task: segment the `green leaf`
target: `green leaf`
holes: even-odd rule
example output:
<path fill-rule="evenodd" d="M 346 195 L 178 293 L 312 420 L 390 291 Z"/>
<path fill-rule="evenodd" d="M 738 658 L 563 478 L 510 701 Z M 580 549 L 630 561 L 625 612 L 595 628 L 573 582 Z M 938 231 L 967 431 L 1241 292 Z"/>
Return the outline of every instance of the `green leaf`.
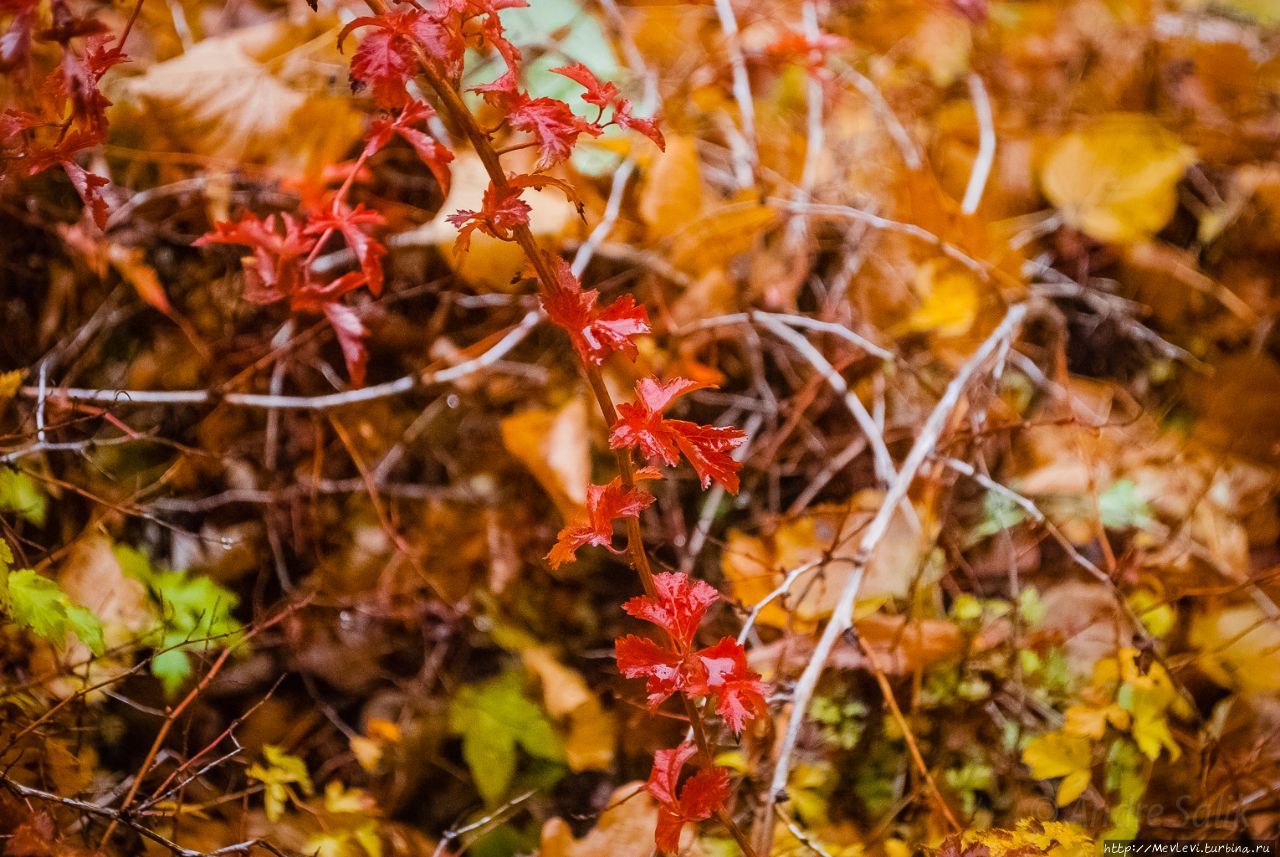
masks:
<path fill-rule="evenodd" d="M 1129 480 L 1118 480 L 1098 497 L 1099 516 L 1104 526 L 1109 529 L 1146 528 L 1154 524 L 1147 502 L 1138 493 L 1136 484 Z"/>
<path fill-rule="evenodd" d="M 11 572 L 8 576 L 6 609 L 15 622 L 30 629 L 39 636 L 52 640 L 60 640 L 65 636 L 67 622 L 66 607 L 67 599 L 55 582 L 29 569 Z"/>
<path fill-rule="evenodd" d="M 463 687 L 451 703 L 449 715 L 450 731 L 463 738 L 463 754 L 481 797 L 490 805 L 497 804 L 509 789 L 518 765 L 517 746 L 533 757 L 557 762 L 563 759 L 563 747 L 550 722 L 542 710 L 524 695 L 521 675 L 513 670 L 478 686 Z"/>
<path fill-rule="evenodd" d="M 969 543 L 974 544 L 997 533 L 1014 528 L 1028 519 L 1026 511 L 1010 498 L 998 492 L 988 491 L 983 498 L 983 518 L 970 534 Z"/>
<path fill-rule="evenodd" d="M 116 545 L 112 551 L 125 574 L 143 583 L 160 606 L 161 623 L 148 643 L 161 651 L 152 658 L 151 671 L 162 683 L 167 694 L 171 696 L 178 691 L 193 669 L 189 651 L 230 645 L 243 627 L 231 614 L 238 603 L 237 596 L 207 577 L 180 570 L 157 571 L 144 553 L 125 545 Z"/>
<path fill-rule="evenodd" d="M 72 631 L 95 655 L 101 655 L 105 649 L 101 626 L 97 617 L 87 609 L 74 604 L 55 582 L 29 569 L 9 572 L 4 570 L 13 559 L 8 547 L 4 544 L 4 554 L 0 558 L 0 605 L 14 622 L 57 645 L 64 645 L 68 630 Z"/>
<path fill-rule="evenodd" d="M 181 648 L 174 648 L 159 652 L 152 657 L 151 664 L 151 673 L 160 680 L 166 696 L 171 697 L 175 695 L 190 674 L 192 669 L 190 656 Z"/>
<path fill-rule="evenodd" d="M 26 472 L 0 468 L 0 512 L 15 512 L 37 527 L 42 527 L 45 523 L 47 511 L 47 499 L 38 482 Z"/>
<path fill-rule="evenodd" d="M 70 605 L 67 609 L 67 621 L 71 630 L 90 650 L 95 656 L 101 656 L 105 651 L 105 644 L 101 624 L 98 618 L 89 609 L 76 605 Z"/>

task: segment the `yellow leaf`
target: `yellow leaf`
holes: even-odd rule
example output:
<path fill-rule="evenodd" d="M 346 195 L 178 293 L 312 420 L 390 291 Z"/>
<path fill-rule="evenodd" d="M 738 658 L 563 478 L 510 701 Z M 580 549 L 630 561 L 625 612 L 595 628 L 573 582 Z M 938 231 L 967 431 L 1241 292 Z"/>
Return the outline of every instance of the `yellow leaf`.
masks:
<path fill-rule="evenodd" d="M 1198 663 L 1208 676 L 1222 686 L 1250 692 L 1269 692 L 1280 690 L 1280 626 L 1268 619 L 1261 609 L 1252 604 L 1242 604 L 1198 616 L 1192 624 L 1190 639 L 1192 647 L 1199 650 Z"/>
<path fill-rule="evenodd" d="M 12 398 L 20 388 L 25 372 L 23 369 L 17 369 L 0 373 L 0 401 Z"/>
<path fill-rule="evenodd" d="M 584 514 L 587 486 L 590 480 L 590 451 L 587 408 L 582 398 L 575 398 L 558 410 L 530 409 L 501 420 L 502 441 L 509 451 L 527 467 L 554 502 L 567 521 Z"/>
<path fill-rule="evenodd" d="M 1070 772 L 1059 784 L 1056 799 L 1057 806 L 1063 807 L 1073 802 L 1080 797 L 1091 782 L 1091 771 L 1086 769 Z"/>
<path fill-rule="evenodd" d="M 1091 775 L 1092 745 L 1087 738 L 1062 732 L 1051 732 L 1031 740 L 1023 750 L 1022 761 L 1029 766 L 1032 776 L 1037 779 L 1064 778 L 1059 788 L 1058 805 L 1062 806 L 1075 800 L 1089 784 Z"/>
<path fill-rule="evenodd" d="M 1108 114 L 1057 141 L 1051 149 L 1041 169 L 1040 180 L 1045 196 L 1058 208 L 1067 224 L 1103 242 L 1132 243 L 1148 238 L 1167 224 L 1177 206 L 1176 187 L 1184 172 L 1195 161 L 1193 151 L 1151 117 L 1134 114 Z"/>
<path fill-rule="evenodd" d="M 972 273 L 953 261 L 944 259 L 932 259 L 922 265 L 917 272 L 915 280 L 916 289 L 922 296 L 922 303 L 913 310 L 903 326 L 907 332 L 932 332 L 944 337 L 960 336 L 969 331 L 978 313 L 980 301 L 979 285 Z"/>
<path fill-rule="evenodd" d="M 527 669 L 540 678 L 546 710 L 555 718 L 568 721 L 568 735 L 564 743 L 565 757 L 571 771 L 605 770 L 612 764 L 617 736 L 616 720 L 601 705 L 598 699 L 589 689 L 580 674 L 561 663 L 548 647 L 526 642 L 517 649 Z"/>
<path fill-rule="evenodd" d="M 704 191 L 695 138 L 683 135 L 669 135 L 665 152 L 657 156 L 646 173 L 639 199 L 639 214 L 655 236 L 670 236 L 698 218 L 704 208 Z"/>

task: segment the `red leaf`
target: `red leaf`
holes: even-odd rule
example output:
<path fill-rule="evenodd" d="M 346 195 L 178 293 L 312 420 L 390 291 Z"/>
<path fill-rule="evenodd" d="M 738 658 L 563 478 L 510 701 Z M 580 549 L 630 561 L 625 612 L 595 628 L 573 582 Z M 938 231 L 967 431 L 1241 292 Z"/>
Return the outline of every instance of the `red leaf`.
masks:
<path fill-rule="evenodd" d="M 767 713 L 766 695 L 769 686 L 760 680 L 760 676 L 749 669 L 744 648 L 733 637 L 724 637 L 714 645 L 698 651 L 694 656 L 702 663 L 706 686 L 694 690 L 703 694 L 710 693 L 716 697 L 718 712 L 735 734 L 740 733 L 748 720 Z"/>
<path fill-rule="evenodd" d="M 577 549 L 588 544 L 602 546 L 612 551 L 613 521 L 624 518 L 635 518 L 654 501 L 653 496 L 636 487 L 627 488 L 622 485 L 620 477 L 616 477 L 605 485 L 589 485 L 587 492 L 587 521 L 571 524 L 563 528 L 558 535 L 556 543 L 546 557 L 553 567 L 557 568 L 564 563 L 574 561 Z M 646 469 L 636 473 L 637 478 L 654 478 L 657 474 Z"/>
<path fill-rule="evenodd" d="M 613 121 L 621 127 L 636 131 L 647 137 L 658 146 L 660 150 L 665 151 L 665 139 L 660 130 L 656 119 L 635 117 L 631 113 L 631 103 L 625 99 L 619 99 L 615 109 Z"/>
<path fill-rule="evenodd" d="M 244 262 L 246 274 L 246 299 L 262 305 L 298 295 L 307 278 L 303 262 L 315 245 L 315 239 L 307 236 L 301 224 L 289 215 L 270 215 L 262 220 L 247 212 L 236 222 L 217 222 L 214 230 L 195 240 L 194 245 L 227 244 L 243 245 L 251 248 L 254 254 Z"/>
<path fill-rule="evenodd" d="M 511 240 L 514 226 L 528 224 L 531 207 L 520 198 L 521 187 L 508 185 L 505 189 L 499 189 L 491 182 L 484 193 L 481 211 L 461 210 L 445 218 L 460 231 L 454 247 L 455 254 L 465 253 L 469 248 L 470 234 L 477 229 L 484 233 L 502 240 Z"/>
<path fill-rule="evenodd" d="M 648 459 L 660 459 L 670 466 L 677 463 L 682 452 L 696 470 L 705 489 L 713 479 L 734 494 L 738 488 L 737 472 L 741 465 L 728 453 L 745 442 L 745 434 L 737 428 L 705 426 L 681 420 L 666 419 L 662 412 L 672 401 L 688 393 L 712 385 L 679 378 L 664 382 L 645 377 L 636 383 L 637 402 L 618 405 L 619 418 L 611 429 L 610 448 L 638 447 Z"/>
<path fill-rule="evenodd" d="M 648 639 L 633 635 L 628 635 L 615 640 L 615 657 L 619 671 L 625 677 L 631 679 L 646 678 L 647 703 L 651 709 L 655 709 L 672 694 L 683 691 L 688 683 L 686 660 L 681 654 L 659 645 Z"/>
<path fill-rule="evenodd" d="M 72 160 L 68 159 L 60 163 L 84 203 L 88 207 L 94 221 L 100 229 L 105 228 L 108 214 L 108 205 L 99 190 L 110 183 L 107 179 L 87 171 Z"/>
<path fill-rule="evenodd" d="M 383 225 L 386 219 L 379 213 L 365 208 L 361 203 L 353 209 L 343 206 L 339 209 L 313 216 L 304 231 L 310 235 L 319 235 L 329 230 L 340 231 L 350 250 L 355 254 L 370 290 L 375 296 L 381 293 L 383 282 L 383 271 L 380 258 L 386 253 L 386 247 L 371 236 L 363 227 Z"/>
<path fill-rule="evenodd" d="M 673 853 L 679 851 L 679 838 L 684 824 L 703 820 L 710 817 L 722 806 L 729 794 L 729 776 L 727 770 L 719 767 L 698 772 L 687 781 L 676 798 L 677 783 L 683 766 L 697 752 L 691 744 L 684 744 L 672 750 L 660 750 L 655 753 L 655 761 L 646 788 L 659 804 L 659 815 L 655 836 L 657 847 L 664 852 Z"/>
<path fill-rule="evenodd" d="M 678 804 L 677 789 L 679 778 L 684 765 L 698 752 L 692 743 L 684 743 L 673 749 L 656 751 L 653 765 L 650 776 L 645 787 L 658 803 L 667 806 L 674 806 Z"/>
<path fill-rule="evenodd" d="M 349 376 L 354 386 L 359 387 L 364 381 L 367 359 L 367 352 L 363 341 L 368 333 L 354 309 L 336 301 L 323 303 L 323 313 L 334 331 L 343 353 Z"/>
<path fill-rule="evenodd" d="M 490 106 L 504 113 L 510 113 L 529 101 L 528 96 L 520 91 L 514 71 L 510 70 L 492 82 L 474 87 L 471 91 L 479 93 Z"/>
<path fill-rule="evenodd" d="M 614 352 L 621 351 L 634 361 L 637 353 L 634 337 L 650 332 L 649 319 L 644 307 L 638 306 L 630 295 L 623 296 L 604 309 L 596 308 L 599 293 L 595 290 L 583 291 L 568 262 L 556 257 L 557 280 L 542 298 L 542 304 L 551 320 L 566 331 L 581 359 L 588 364 L 600 365 Z"/>
<path fill-rule="evenodd" d="M 708 607 L 720 597 L 715 588 L 703 581 L 691 581 L 684 573 L 662 573 L 654 576 L 656 596 L 638 596 L 627 601 L 623 606 L 624 611 L 636 618 L 653 623 L 666 630 L 678 647 L 687 650 Z"/>
<path fill-rule="evenodd" d="M 446 74 L 455 75 L 460 69 L 464 46 L 459 24 L 452 27 L 440 17 L 411 9 L 402 9 L 375 16 L 366 16 L 354 19 L 343 28 L 338 39 L 339 49 L 347 35 L 356 28 L 370 26 L 377 29 L 364 38 L 352 58 L 351 77 L 354 82 L 371 86 L 375 102 L 379 107 L 390 108 L 402 106 L 409 100 L 404 84 L 418 72 L 419 52 L 438 63 Z"/>
<path fill-rule="evenodd" d="M 790 31 L 783 34 L 765 49 L 771 57 L 782 61 L 803 64 L 810 73 L 816 73 L 823 69 L 829 56 L 833 51 L 846 49 L 850 44 L 847 39 L 830 33 L 821 33 L 812 41 L 800 32 Z"/>
<path fill-rule="evenodd" d="M 542 97 L 526 101 L 507 115 L 508 122 L 513 129 L 531 134 L 537 142 L 540 153 L 538 168 L 545 169 L 566 160 L 570 155 L 579 135 L 585 132 L 598 137 L 602 132 L 598 127 L 575 115 L 564 102 L 552 98 Z"/>
<path fill-rule="evenodd" d="M 373 121 L 365 135 L 366 143 L 362 156 L 369 158 L 387 145 L 394 136 L 398 135 L 413 147 L 418 156 L 431 171 L 439 184 L 443 194 L 447 196 L 451 185 L 451 176 L 448 165 L 454 158 L 453 152 L 424 132 L 412 126 L 435 115 L 435 110 L 422 101 L 414 100 L 408 102 L 394 119 L 382 119 Z"/>
<path fill-rule="evenodd" d="M 697 472 L 704 490 L 714 481 L 718 483 L 731 493 L 737 493 L 739 486 L 738 471 L 742 465 L 731 456 L 731 451 L 745 442 L 745 434 L 737 428 L 706 426 L 678 420 L 667 420 L 666 425 L 674 432 L 677 446 Z"/>
<path fill-rule="evenodd" d="M 612 83 L 601 83 L 592 71 L 580 62 L 563 67 L 551 69 L 552 73 L 560 74 L 578 83 L 587 90 L 581 97 L 585 102 L 603 108 L 607 107 L 612 101 L 620 95 L 618 88 Z"/>

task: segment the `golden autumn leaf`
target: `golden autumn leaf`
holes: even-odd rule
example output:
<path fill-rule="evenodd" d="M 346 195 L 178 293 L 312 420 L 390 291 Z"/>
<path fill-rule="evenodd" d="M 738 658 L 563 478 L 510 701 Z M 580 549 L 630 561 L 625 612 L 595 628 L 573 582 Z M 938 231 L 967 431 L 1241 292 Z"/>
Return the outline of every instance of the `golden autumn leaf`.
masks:
<path fill-rule="evenodd" d="M 1058 140 L 1050 150 L 1039 174 L 1044 195 L 1060 210 L 1066 223 L 1101 241 L 1125 244 L 1144 240 L 1166 226 L 1177 206 L 1176 187 L 1184 172 L 1195 160 L 1193 151 L 1151 116 L 1132 114 L 1108 114 Z"/>
<path fill-rule="evenodd" d="M 590 451 L 587 408 L 583 400 L 575 397 L 559 409 L 530 409 L 501 420 L 502 440 L 508 451 L 525 465 L 552 499 L 567 521 L 583 513 L 586 501 L 586 489 L 590 479 Z"/>
<path fill-rule="evenodd" d="M 1058 806 L 1065 806 L 1076 800 L 1089 785 L 1091 777 L 1092 745 L 1087 738 L 1062 732 L 1051 732 L 1032 739 L 1023 750 L 1022 761 L 1030 768 L 1032 776 L 1037 779 L 1061 778 L 1056 799 Z"/>
<path fill-rule="evenodd" d="M 1198 650 L 1198 664 L 1214 681 L 1225 687 L 1249 691 L 1266 692 L 1280 690 L 1280 627 L 1254 604 L 1240 604 L 1200 615 L 1193 621 L 1190 634 L 1191 645 Z"/>

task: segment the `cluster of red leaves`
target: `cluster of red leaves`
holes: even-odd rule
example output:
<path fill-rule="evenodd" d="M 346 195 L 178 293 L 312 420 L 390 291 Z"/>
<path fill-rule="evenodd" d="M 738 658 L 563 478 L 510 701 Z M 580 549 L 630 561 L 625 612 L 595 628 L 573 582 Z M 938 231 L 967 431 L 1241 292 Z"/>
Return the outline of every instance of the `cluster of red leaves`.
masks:
<path fill-rule="evenodd" d="M 708 584 L 674 572 L 655 576 L 656 595 L 633 598 L 623 606 L 631 616 L 653 623 L 664 631 L 667 641 L 661 644 L 632 634 L 621 638 L 614 645 L 619 671 L 628 678 L 646 678 L 649 708 L 655 709 L 673 694 L 682 694 L 696 706 L 701 699 L 714 698 L 716 711 L 735 734 L 740 733 L 749 720 L 765 714 L 767 685 L 747 665 L 745 650 L 733 637 L 725 637 L 709 647 L 694 649 L 694 639 L 705 612 L 720 594 Z M 681 770 L 698 751 L 687 743 L 674 749 L 657 751 L 647 789 L 660 806 L 656 840 L 660 850 L 676 852 L 683 824 L 705 820 L 722 806 L 730 791 L 728 770 L 708 766 L 691 777 L 680 790 L 676 790 Z"/>
<path fill-rule="evenodd" d="M 568 160 L 581 135 L 598 136 L 610 125 L 637 131 L 662 148 L 665 142 L 654 120 L 633 116 L 631 104 L 613 83 L 603 83 L 586 67 L 577 63 L 554 70 L 584 87 L 583 102 L 598 109 L 594 120 L 583 119 L 561 100 L 531 96 L 519 87 L 520 54 L 504 36 L 498 9 L 525 5 L 523 0 L 439 0 L 433 11 L 402 8 L 350 22 L 339 41 L 355 28 L 372 27 L 352 56 L 352 84 L 369 88 L 378 107 L 402 111 L 397 119 L 376 122 L 370 137 L 384 142 L 399 132 L 429 164 L 441 161 L 436 141 L 403 133 L 404 116 L 426 115 L 409 96 L 407 84 L 420 71 L 425 71 L 432 87 L 457 89 L 466 47 L 491 48 L 503 57 L 507 69 L 495 81 L 473 88 L 503 118 L 500 125 L 529 139 L 510 148 L 537 147 L 538 159 L 533 173 L 500 175 L 494 169 L 478 210 L 459 210 L 446 218 L 459 230 L 454 252 L 467 253 L 474 232 L 530 246 L 527 228 L 531 209 L 521 193 L 555 186 L 576 204 L 578 196 L 570 185 L 543 172 Z M 748 667 L 744 648 L 730 636 L 699 650 L 693 643 L 705 611 L 719 596 L 713 587 L 680 574 L 659 574 L 655 578 L 656 595 L 633 598 L 623 606 L 630 615 L 652 622 L 666 633 L 662 643 L 631 635 L 616 640 L 617 662 L 623 676 L 647 679 L 649 705 L 654 709 L 676 693 L 696 707 L 707 699 L 735 735 L 766 710 L 766 685 Z M 694 468 L 704 489 L 716 482 L 732 493 L 737 491 L 739 463 L 730 454 L 746 440 L 741 430 L 666 418 L 665 411 L 677 398 L 708 385 L 678 378 L 664 382 L 647 377 L 636 384 L 636 402 L 621 405 L 609 439 L 613 449 L 637 448 L 649 460 L 675 466 L 683 455 Z M 564 330 L 589 374 L 618 352 L 634 360 L 638 354 L 637 337 L 650 333 L 649 314 L 628 295 L 601 307 L 597 290 L 585 290 L 567 262 L 558 258 L 529 259 L 541 274 L 541 303 L 549 319 Z M 681 771 L 698 750 L 684 744 L 673 750 L 658 750 L 647 788 L 661 807 L 655 839 L 661 851 L 676 852 L 683 825 L 712 817 L 729 795 L 729 772 L 710 764 L 679 787 Z M 615 522 L 636 519 L 655 499 L 635 483 L 662 477 L 658 469 L 645 466 L 631 476 L 588 487 L 585 519 L 565 525 L 547 557 L 553 567 L 575 560 L 578 549 L 591 544 L 621 554 L 613 544 Z M 464 110 L 447 91 L 453 110 Z M 474 116 L 454 116 L 475 126 Z"/>
<path fill-rule="evenodd" d="M 709 819 L 724 803 L 730 794 L 728 770 L 718 767 L 705 769 L 691 776 L 682 787 L 678 787 L 681 773 L 685 765 L 698 751 L 693 745 L 686 743 L 674 749 L 656 751 L 653 767 L 645 788 L 660 805 L 655 840 L 659 849 L 668 853 L 678 853 L 680 834 L 685 824 Z"/>
<path fill-rule="evenodd" d="M 387 248 L 373 236 L 373 230 L 386 224 L 383 215 L 360 204 L 350 207 L 345 198 L 367 161 L 398 137 L 410 145 L 447 193 L 450 182 L 449 164 L 454 154 L 417 126 L 434 116 L 434 109 L 420 101 L 406 101 L 396 115 L 373 121 L 365 135 L 365 144 L 358 159 L 345 171 L 346 179 L 336 193 L 318 196 L 314 209 L 301 221 L 289 214 L 269 215 L 263 220 L 247 212 L 239 221 L 215 223 L 214 229 L 197 240 L 195 245 L 226 244 L 248 246 L 253 254 L 243 258 L 246 299 L 259 305 L 287 301 L 292 312 L 324 314 L 337 337 L 352 383 L 358 386 L 363 383 L 367 361 L 365 339 L 369 333 L 354 310 L 340 301 L 347 294 L 365 285 L 375 297 L 381 293 L 385 279 L 382 263 Z M 360 268 L 327 281 L 316 278 L 312 262 L 333 235 L 341 236 Z"/>
<path fill-rule="evenodd" d="M 0 184 L 21 176 L 30 177 L 61 166 L 100 229 L 106 225 L 108 206 L 100 191 L 109 181 L 82 168 L 76 156 L 104 142 L 107 129 L 106 109 L 111 103 L 100 91 L 101 80 L 111 68 L 128 60 L 122 49 L 95 18 L 75 16 L 64 0 L 50 0 L 50 27 L 35 32 L 38 0 L 8 0 L 3 7 L 15 15 L 0 38 L 0 72 L 13 78 L 12 89 L 21 95 L 24 109 L 6 108 L 0 118 Z M 62 52 L 58 65 L 35 86 L 32 41 L 58 43 Z"/>
<path fill-rule="evenodd" d="M 825 76 L 828 59 L 832 53 L 848 49 L 850 45 L 848 40 L 840 36 L 824 32 L 811 39 L 802 33 L 788 30 L 767 46 L 765 52 L 767 58 L 776 63 L 802 64 L 811 75 Z"/>
<path fill-rule="evenodd" d="M 675 378 L 665 382 L 652 378 L 644 378 L 635 383 L 636 401 L 618 406 L 619 418 L 612 428 L 609 441 L 612 448 L 637 447 L 649 460 L 660 460 L 669 465 L 677 465 L 681 453 L 695 469 L 705 490 L 713 480 L 732 493 L 737 493 L 740 463 L 732 458 L 731 452 L 745 441 L 745 434 L 737 428 L 708 426 L 664 417 L 664 411 L 674 400 L 689 393 L 713 385 L 681 378 Z"/>
<path fill-rule="evenodd" d="M 691 580 L 682 573 L 655 575 L 656 595 L 633 598 L 622 607 L 628 614 L 656 625 L 666 632 L 669 641 L 660 644 L 643 637 L 629 635 L 616 640 L 615 652 L 620 672 L 628 678 L 646 678 L 649 708 L 655 709 L 674 694 L 682 694 L 691 699 L 714 698 L 716 711 L 735 734 L 740 733 L 747 722 L 766 711 L 764 695 L 768 687 L 747 666 L 745 650 L 733 637 L 725 637 L 708 647 L 694 650 L 694 639 L 705 610 L 719 598 L 719 593 L 706 582 Z"/>

